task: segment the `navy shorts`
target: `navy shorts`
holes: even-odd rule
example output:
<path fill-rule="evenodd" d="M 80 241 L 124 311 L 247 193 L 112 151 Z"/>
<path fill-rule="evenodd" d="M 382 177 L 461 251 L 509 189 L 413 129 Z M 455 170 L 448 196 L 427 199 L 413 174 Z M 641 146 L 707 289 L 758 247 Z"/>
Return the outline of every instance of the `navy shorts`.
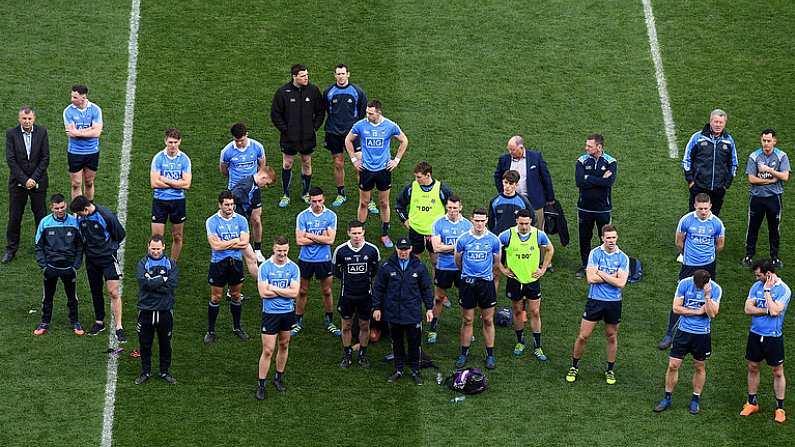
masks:
<path fill-rule="evenodd" d="M 322 280 L 330 277 L 333 273 L 333 265 L 330 261 L 316 262 L 312 262 L 301 260 L 299 260 L 299 267 L 301 278 L 310 280 L 314 277 L 318 280 Z"/>
<path fill-rule="evenodd" d="M 459 291 L 459 303 L 461 307 L 468 310 L 477 307 L 484 309 L 493 308 L 496 304 L 496 293 L 493 281 L 476 278 L 462 278 Z"/>
<path fill-rule="evenodd" d="M 242 283 L 245 278 L 243 271 L 243 261 L 231 257 L 227 257 L 218 262 L 211 263 L 208 272 L 208 283 L 214 287 L 234 286 Z"/>
<path fill-rule="evenodd" d="M 152 223 L 165 224 L 168 220 L 173 224 L 181 224 L 185 222 L 186 218 L 186 204 L 185 199 L 169 200 L 153 199 L 152 206 Z"/>
<path fill-rule="evenodd" d="M 434 253 L 430 235 L 426 236 L 418 233 L 410 228 L 408 234 L 410 242 L 412 246 L 412 254 L 419 255 L 427 250 L 430 253 Z"/>
<path fill-rule="evenodd" d="M 770 336 L 762 336 L 749 331 L 746 352 L 746 359 L 755 363 L 759 363 L 765 360 L 769 366 L 775 367 L 783 364 L 785 359 L 784 350 L 784 343 L 783 336 L 774 337 Z"/>
<path fill-rule="evenodd" d="M 295 312 L 293 311 L 283 313 L 262 313 L 261 333 L 267 335 L 276 335 L 280 332 L 290 331 L 295 323 Z"/>
<path fill-rule="evenodd" d="M 339 298 L 337 309 L 340 314 L 342 319 L 347 320 L 352 320 L 355 313 L 360 320 L 369 321 L 372 311 L 372 300 L 370 296 L 356 297 L 346 296 L 344 295 Z"/>
<path fill-rule="evenodd" d="M 452 288 L 454 286 L 459 289 L 460 285 L 460 277 L 461 273 L 460 270 L 442 270 L 436 269 L 434 277 L 434 284 L 438 287 L 445 290 Z"/>
<path fill-rule="evenodd" d="M 94 259 L 90 262 L 86 262 L 86 269 L 96 272 L 101 272 L 102 276 L 106 281 L 113 280 L 120 280 L 123 275 L 115 254 L 105 259 Z"/>
<path fill-rule="evenodd" d="M 584 313 L 583 314 L 583 319 L 594 322 L 603 320 L 606 324 L 615 325 L 619 324 L 621 320 L 622 301 L 606 301 L 591 299 L 589 298 L 586 304 Z"/>
<path fill-rule="evenodd" d="M 362 168 L 362 170 L 359 174 L 359 189 L 363 191 L 371 191 L 374 187 L 379 191 L 387 191 L 391 189 L 391 172 L 385 169 L 375 172 Z"/>
<path fill-rule="evenodd" d="M 710 357 L 711 353 L 711 334 L 696 334 L 683 331 L 677 329 L 673 339 L 672 345 L 669 356 L 678 359 L 683 359 L 687 354 L 691 354 L 694 360 L 700 361 L 704 361 Z"/>
<path fill-rule="evenodd" d="M 341 135 L 326 133 L 324 146 L 329 150 L 332 155 L 335 155 L 343 153 L 346 151 L 344 143 L 347 135 Z M 360 151 L 360 140 L 358 136 L 353 140 L 354 152 Z"/>
<path fill-rule="evenodd" d="M 507 278 L 506 289 L 506 296 L 513 301 L 519 301 L 523 299 L 536 300 L 541 299 L 541 294 L 540 281 L 536 281 L 528 284 L 522 284 L 517 280 L 513 278 Z"/>
<path fill-rule="evenodd" d="M 99 152 L 91 154 L 79 154 L 67 153 L 68 168 L 70 173 L 76 173 L 81 171 L 85 168 L 97 172 L 99 165 Z"/>

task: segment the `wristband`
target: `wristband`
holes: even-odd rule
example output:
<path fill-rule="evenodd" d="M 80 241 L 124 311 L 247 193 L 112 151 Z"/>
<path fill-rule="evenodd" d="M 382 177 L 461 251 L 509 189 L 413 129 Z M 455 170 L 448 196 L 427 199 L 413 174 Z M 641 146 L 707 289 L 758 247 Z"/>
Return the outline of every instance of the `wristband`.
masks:
<path fill-rule="evenodd" d="M 399 157 L 395 157 L 394 160 L 396 163 L 400 163 L 401 159 Z"/>
<path fill-rule="evenodd" d="M 357 159 L 356 157 L 351 157 L 351 162 L 354 163 L 358 160 Z"/>

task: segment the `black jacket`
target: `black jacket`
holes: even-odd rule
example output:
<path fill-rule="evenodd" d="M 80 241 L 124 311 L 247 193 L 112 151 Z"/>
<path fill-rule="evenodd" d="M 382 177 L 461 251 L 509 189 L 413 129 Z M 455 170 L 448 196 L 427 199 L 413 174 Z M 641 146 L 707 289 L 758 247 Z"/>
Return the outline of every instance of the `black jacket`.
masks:
<path fill-rule="evenodd" d="M 138 310 L 173 310 L 175 299 L 175 293 L 179 280 L 179 269 L 174 261 L 165 256 L 156 260 L 147 255 L 140 260 L 137 265 L 136 277 L 139 285 L 138 300 Z"/>
<path fill-rule="evenodd" d="M 41 220 L 37 230 L 35 242 L 35 255 L 38 265 L 44 269 L 48 267 L 60 270 L 73 269 L 78 270 L 82 262 L 83 252 L 81 237 L 77 219 L 67 213 L 62 220 L 58 220 L 53 213 Z"/>
<path fill-rule="evenodd" d="M 561 242 L 561 245 L 566 246 L 569 244 L 570 240 L 568 225 L 563 209 L 559 201 L 557 201 L 552 205 L 546 205 L 544 209 L 545 225 L 545 232 L 549 235 L 558 234 Z"/>
<path fill-rule="evenodd" d="M 96 264 L 105 264 L 111 256 L 115 258 L 117 249 L 126 236 L 125 230 L 115 214 L 106 208 L 95 204 L 95 212 L 87 216 L 78 219 L 87 263 Z"/>
<path fill-rule="evenodd" d="M 318 87 L 312 84 L 302 88 L 298 88 L 290 81 L 275 92 L 272 102 L 271 115 L 271 120 L 280 133 L 280 146 L 284 149 L 301 152 L 313 149 L 316 145 L 316 132 L 323 124 L 325 113 L 322 95 Z"/>
<path fill-rule="evenodd" d="M 389 323 L 402 324 L 414 324 L 422 322 L 422 303 L 428 311 L 433 308 L 433 290 L 430 275 L 424 264 L 415 256 L 411 255 L 405 272 L 401 268 L 397 254 L 393 254 L 379 266 L 373 290 L 373 310 L 380 310 L 382 314 L 382 320 Z"/>
<path fill-rule="evenodd" d="M 47 172 L 50 154 L 47 128 L 34 124 L 33 126 L 30 157 L 28 157 L 21 126 L 8 129 L 6 135 L 6 159 L 10 170 L 8 182 L 10 189 L 18 185 L 23 186 L 29 178 L 37 182 L 39 190 L 46 190 L 48 186 L 48 179 Z"/>

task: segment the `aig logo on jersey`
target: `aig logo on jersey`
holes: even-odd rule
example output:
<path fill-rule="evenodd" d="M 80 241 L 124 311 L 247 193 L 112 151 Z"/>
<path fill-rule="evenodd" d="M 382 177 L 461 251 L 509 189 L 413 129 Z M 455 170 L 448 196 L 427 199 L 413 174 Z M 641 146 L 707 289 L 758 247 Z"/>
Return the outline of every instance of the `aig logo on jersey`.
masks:
<path fill-rule="evenodd" d="M 367 273 L 367 264 L 365 263 L 350 263 L 352 264 L 348 264 L 348 267 L 347 272 L 350 274 L 363 274 Z"/>

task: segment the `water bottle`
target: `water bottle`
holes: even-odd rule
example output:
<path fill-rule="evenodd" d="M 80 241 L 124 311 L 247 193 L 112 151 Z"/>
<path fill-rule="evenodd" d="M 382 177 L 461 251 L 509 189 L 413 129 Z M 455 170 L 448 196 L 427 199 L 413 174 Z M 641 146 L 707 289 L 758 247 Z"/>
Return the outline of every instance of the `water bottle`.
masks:
<path fill-rule="evenodd" d="M 448 402 L 454 404 L 463 402 L 465 400 L 465 396 L 457 396 L 451 400 Z"/>
<path fill-rule="evenodd" d="M 441 372 L 437 372 L 436 375 L 436 381 L 437 385 L 442 385 L 444 381 L 444 378 Z"/>

